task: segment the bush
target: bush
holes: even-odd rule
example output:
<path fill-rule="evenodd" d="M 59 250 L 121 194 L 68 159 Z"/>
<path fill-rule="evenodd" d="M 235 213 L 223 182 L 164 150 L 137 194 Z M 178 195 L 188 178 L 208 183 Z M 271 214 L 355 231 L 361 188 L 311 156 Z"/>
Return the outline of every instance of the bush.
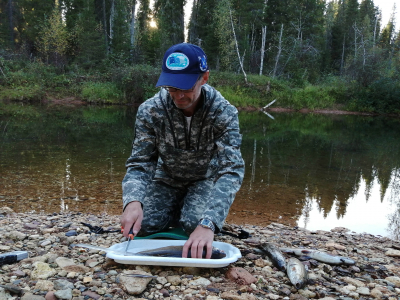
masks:
<path fill-rule="evenodd" d="M 108 82 L 84 82 L 82 89 L 82 98 L 91 102 L 114 103 L 118 103 L 122 102 L 123 98 L 121 91 L 117 87 L 114 83 Z"/>

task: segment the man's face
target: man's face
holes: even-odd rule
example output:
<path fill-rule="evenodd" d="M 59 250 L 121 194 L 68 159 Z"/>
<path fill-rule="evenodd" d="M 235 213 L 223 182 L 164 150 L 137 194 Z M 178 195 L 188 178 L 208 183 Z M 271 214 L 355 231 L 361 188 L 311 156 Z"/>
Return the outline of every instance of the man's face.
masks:
<path fill-rule="evenodd" d="M 192 116 L 194 112 L 200 98 L 201 92 L 201 86 L 207 82 L 209 73 L 208 71 L 202 75 L 196 82 L 192 89 L 183 91 L 178 89 L 170 88 L 168 89 L 171 96 L 177 108 L 182 109 L 186 116 Z"/>

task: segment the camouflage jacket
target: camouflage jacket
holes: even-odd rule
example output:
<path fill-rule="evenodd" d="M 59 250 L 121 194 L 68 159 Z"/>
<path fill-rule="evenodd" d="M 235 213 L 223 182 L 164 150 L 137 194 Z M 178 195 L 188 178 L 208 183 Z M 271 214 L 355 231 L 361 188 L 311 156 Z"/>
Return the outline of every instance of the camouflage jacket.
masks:
<path fill-rule="evenodd" d="M 182 111 L 175 106 L 167 91 L 163 89 L 153 97 L 141 104 L 137 112 L 134 138 L 131 155 L 126 163 L 127 172 L 122 183 L 123 189 L 123 203 L 124 207 L 133 200 L 142 202 L 146 194 L 146 186 L 153 180 L 162 181 L 174 187 L 182 187 L 193 182 L 211 178 L 214 182 L 214 189 L 207 200 L 209 204 L 208 208 L 203 214 L 203 218 L 211 219 L 220 230 L 236 194 L 240 187 L 244 176 L 244 163 L 240 152 L 241 138 L 239 131 L 238 112 L 220 93 L 210 86 L 206 84 L 202 86 L 203 100 L 192 117 L 190 127 L 188 132 L 186 119 Z"/>

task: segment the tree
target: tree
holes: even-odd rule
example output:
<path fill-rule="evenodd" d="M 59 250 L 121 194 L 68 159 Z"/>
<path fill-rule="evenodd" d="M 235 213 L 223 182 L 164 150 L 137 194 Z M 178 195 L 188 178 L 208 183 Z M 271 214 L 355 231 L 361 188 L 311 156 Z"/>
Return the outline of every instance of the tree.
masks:
<path fill-rule="evenodd" d="M 40 31 L 36 42 L 39 52 L 44 56 L 47 63 L 51 62 L 58 66 L 61 64 L 65 64 L 65 55 L 67 50 L 68 42 L 68 33 L 65 26 L 62 21 L 60 8 L 57 1 L 49 18 L 45 22 Z"/>
<path fill-rule="evenodd" d="M 161 48 L 162 54 L 172 45 L 184 42 L 184 6 L 187 0 L 156 0 L 154 6 L 154 14 L 157 24 L 157 26 L 160 31 L 161 44 Z"/>

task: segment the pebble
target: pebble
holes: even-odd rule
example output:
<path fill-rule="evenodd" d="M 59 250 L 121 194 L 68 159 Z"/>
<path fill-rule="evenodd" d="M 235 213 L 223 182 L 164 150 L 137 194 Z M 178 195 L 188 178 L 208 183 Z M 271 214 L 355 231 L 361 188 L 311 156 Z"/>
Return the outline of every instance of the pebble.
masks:
<path fill-rule="evenodd" d="M 117 228 L 119 224 L 119 216 L 66 213 L 51 215 L 32 213 L 11 213 L 5 208 L 8 217 L 1 219 L 0 234 L 0 252 L 23 250 L 29 252 L 29 258 L 14 264 L 0 266 L 0 285 L 13 284 L 24 291 L 20 298 L 11 292 L 0 287 L 0 299 L 46 300 L 69 299 L 73 300 L 106 299 L 121 300 L 125 299 L 176 300 L 249 300 L 278 299 L 288 300 L 321 299 L 325 300 L 382 299 L 394 300 L 400 296 L 400 243 L 388 238 L 366 234 L 354 234 L 343 228 L 336 228 L 330 231 L 310 231 L 300 228 L 293 228 L 282 224 L 272 223 L 266 227 L 230 224 L 226 229 L 238 234 L 241 229 L 251 232 L 252 237 L 245 241 L 224 235 L 216 236 L 216 240 L 233 244 L 242 251 L 243 257 L 225 268 L 206 268 L 128 265 L 119 264 L 105 257 L 105 252 L 72 247 L 78 243 L 87 243 L 97 246 L 108 247 L 121 242 L 121 233 L 97 234 L 91 233 L 86 227 L 82 227 L 81 221 L 105 228 Z M 252 250 L 254 246 L 249 241 L 253 243 L 269 241 L 281 247 L 300 247 L 316 249 L 352 258 L 357 263 L 352 266 L 341 265 L 336 266 L 314 261 L 303 261 L 309 268 L 309 282 L 302 290 L 296 290 L 291 284 L 285 272 L 278 271 L 266 256 Z M 123 276 L 136 273 L 157 276 L 156 278 L 139 278 Z"/>

